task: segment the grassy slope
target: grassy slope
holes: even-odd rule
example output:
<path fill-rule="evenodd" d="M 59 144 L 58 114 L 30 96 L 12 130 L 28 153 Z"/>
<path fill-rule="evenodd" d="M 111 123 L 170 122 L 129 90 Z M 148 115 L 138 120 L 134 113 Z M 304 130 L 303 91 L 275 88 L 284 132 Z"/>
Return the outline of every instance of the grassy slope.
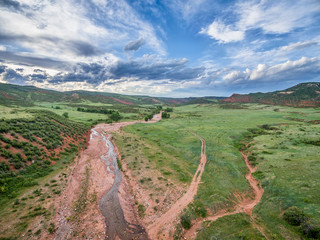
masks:
<path fill-rule="evenodd" d="M 175 152 L 177 156 L 179 152 L 186 153 L 191 150 L 195 155 L 198 150 L 198 158 L 190 158 L 180 155 L 179 161 L 175 158 L 167 158 L 165 166 L 155 165 L 160 169 L 171 168 L 171 172 L 175 172 L 174 163 L 183 166 L 184 171 L 189 171 L 189 174 L 193 174 L 199 158 L 199 143 L 196 146 L 197 139 L 187 141 L 193 137 L 181 132 L 187 132 L 186 128 L 191 129 L 204 138 L 207 143 L 207 149 L 208 163 L 205 171 L 203 175 L 203 182 L 200 186 L 197 197 L 205 206 L 214 211 L 224 206 L 231 204 L 230 198 L 234 192 L 238 191 L 243 192 L 250 190 L 248 184 L 244 177 L 247 170 L 238 150 L 234 146 L 234 138 L 238 138 L 249 128 L 253 128 L 263 124 L 269 124 L 290 123 L 294 127 L 307 124 L 299 122 L 291 121 L 287 117 L 293 117 L 297 115 L 306 120 L 316 118 L 316 112 L 319 110 L 269 106 L 253 104 L 246 104 L 250 109 L 222 109 L 215 105 L 193 105 L 175 108 L 171 120 L 164 120 L 156 125 L 132 126 L 124 128 L 124 132 L 129 132 L 149 144 L 151 143 L 162 151 L 165 154 Z M 295 177 L 299 178 L 299 169 L 296 165 L 297 171 L 295 174 L 286 171 L 286 168 L 279 168 L 282 175 L 286 175 L 286 182 Z M 270 228 L 271 233 L 278 234 L 269 223 L 271 223 L 273 218 L 266 219 L 266 226 Z M 144 156 L 153 162 L 157 162 L 163 156 L 159 154 L 155 157 L 148 158 L 148 153 Z M 313 149 L 309 154 L 314 158 L 318 155 L 319 147 Z M 273 208 L 267 204 L 264 209 L 258 206 L 257 210 L 267 212 Z M 263 198 L 263 203 L 269 195 L 273 196 L 272 190 L 269 194 L 267 187 L 266 192 Z M 305 195 L 305 192 L 300 189 L 293 194 L 295 195 Z M 280 204 L 279 199 L 274 202 L 279 210 Z M 210 232 L 214 235 L 214 228 L 209 228 Z M 133 157 L 140 153 L 131 152 Z M 264 218 L 266 216 L 261 213 L 258 215 Z M 308 193 L 315 196 L 314 192 Z M 187 160 L 183 164 L 183 158 Z M 312 167 L 308 164 L 306 168 Z M 282 225 L 287 228 L 287 224 Z M 274 109 L 280 109 L 275 112 Z M 274 189 L 273 185 L 270 189 Z M 190 165 L 191 167 L 184 167 Z"/>
<path fill-rule="evenodd" d="M 320 140 L 320 126 L 311 124 L 296 123 L 294 124 L 280 127 L 279 131 L 272 131 L 272 135 L 262 135 L 254 139 L 253 152 L 257 154 L 260 158 L 258 162 L 258 168 L 261 172 L 256 175 L 265 188 L 265 192 L 261 203 L 255 211 L 264 221 L 266 227 L 272 231 L 273 236 L 277 239 L 283 239 L 287 234 L 294 240 L 294 236 L 289 231 L 283 230 L 287 228 L 294 232 L 298 232 L 298 228 L 290 226 L 284 221 L 280 217 L 284 210 L 291 206 L 297 206 L 307 214 L 313 222 L 320 224 L 320 203 L 319 205 L 320 193 L 319 175 L 320 169 L 320 146 L 304 143 L 310 140 Z"/>

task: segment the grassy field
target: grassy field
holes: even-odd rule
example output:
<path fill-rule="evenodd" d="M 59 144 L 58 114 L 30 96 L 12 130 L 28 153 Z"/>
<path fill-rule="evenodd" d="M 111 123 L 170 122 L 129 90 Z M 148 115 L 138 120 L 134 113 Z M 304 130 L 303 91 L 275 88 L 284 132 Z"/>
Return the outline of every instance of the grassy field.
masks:
<path fill-rule="evenodd" d="M 284 239 L 285 234 L 291 236 L 289 231 L 284 234 L 284 229 L 289 229 L 294 232 L 299 232 L 299 227 L 292 227 L 280 217 L 288 207 L 296 206 L 304 212 L 308 217 L 310 222 L 316 224 L 320 224 L 320 186 L 319 182 L 320 162 L 320 126 L 311 124 L 294 123 L 287 125 L 277 126 L 278 130 L 269 131 L 269 134 L 256 137 L 253 142 L 252 153 L 259 157 L 257 163 L 259 171 L 256 176 L 266 190 L 261 203 L 256 209 L 256 213 L 263 219 L 267 229 L 272 230 L 272 234 L 278 239 Z"/>
<path fill-rule="evenodd" d="M 68 113 L 69 119 L 75 121 L 83 123 L 89 125 L 94 125 L 100 122 L 106 122 L 110 115 L 106 114 L 86 112 L 77 111 L 77 107 L 83 107 L 89 109 L 94 108 L 103 109 L 107 109 L 119 111 L 122 117 L 121 121 L 142 120 L 146 114 L 150 114 L 155 107 L 151 105 L 147 105 L 135 106 L 133 107 L 122 104 L 117 105 L 100 103 L 96 103 L 88 101 L 84 101 L 80 103 L 58 102 L 34 102 L 34 106 L 25 107 L 21 106 L 4 106 L 0 105 L 0 114 L 1 118 L 9 119 L 14 118 L 28 118 L 33 115 L 27 111 L 32 110 L 45 110 L 50 111 L 62 116 L 66 112 Z"/>
<path fill-rule="evenodd" d="M 249 216 L 243 213 L 234 215 L 228 216 L 219 219 L 213 223 L 207 222 L 204 223 L 204 230 L 200 232 L 197 236 L 196 240 L 218 240 L 222 239 L 227 240 L 252 239 L 262 240 L 265 239 L 258 230 L 253 227 Z"/>
<path fill-rule="evenodd" d="M 0 105 L 0 114 L 1 118 L 5 119 L 24 118 L 29 118 L 33 116 L 31 113 L 27 113 L 24 109 L 20 108 L 17 107 L 17 108 L 8 107 Z"/>
<path fill-rule="evenodd" d="M 248 129 L 261 128 L 262 133 L 250 137 L 250 146 L 247 150 L 251 155 L 251 161 L 259 168 L 254 175 L 265 189 L 261 202 L 254 210 L 257 221 L 270 239 L 294 239 L 307 238 L 306 229 L 317 229 L 320 223 L 320 177 L 320 126 L 312 123 L 316 120 L 320 120 L 320 109 L 310 108 L 297 108 L 256 104 L 203 104 L 199 105 L 188 105 L 174 108 L 170 118 L 153 124 L 137 124 L 126 127 L 114 136 L 122 155 L 140 186 L 148 190 L 151 199 L 155 201 L 154 214 L 166 204 L 165 194 L 170 191 L 177 196 L 182 192 L 178 189 L 186 189 L 199 163 L 201 143 L 190 131 L 190 129 L 206 140 L 208 160 L 196 198 L 197 205 L 205 208 L 209 215 L 234 205 L 234 193 L 248 194 L 251 190 L 245 176 L 247 169 L 239 151 L 239 142 L 243 140 L 244 135 L 250 135 Z M 64 181 L 65 175 L 61 175 L 65 164 L 70 160 L 60 160 L 52 167 L 53 172 L 43 178 L 37 178 L 37 185 L 26 189 L 22 188 L 14 194 L 10 200 L 6 199 L 1 208 L 0 224 L 11 216 L 15 216 L 15 230 L 9 234 L 5 235 L 5 228 L 0 234 L 8 236 L 16 236 L 33 226 L 34 216 L 42 219 L 41 231 L 48 231 L 51 211 L 43 201 L 59 191 L 51 180 Z M 152 111 L 151 106 L 122 106 L 118 110 L 117 105 L 87 102 L 76 103 L 38 102 L 32 107 L 10 107 L 0 106 L 0 114 L 3 121 L 12 120 L 19 123 L 18 119 L 32 119 L 35 115 L 32 110 L 49 110 L 59 115 L 67 112 L 70 120 L 84 123 L 89 126 L 101 121 L 105 122 L 109 115 L 77 111 L 77 107 L 116 109 L 124 116 L 121 121 L 141 119 Z M 232 216 L 224 217 L 213 223 L 206 222 L 198 235 L 198 239 L 263 239 L 261 235 L 253 226 L 249 217 L 243 213 Z M 292 205 L 298 207 L 306 217 L 306 222 L 297 226 L 290 225 L 283 216 Z M 37 229 L 31 229 L 30 236 L 36 236 Z M 189 210 L 194 219 L 198 215 Z M 40 205 L 46 209 L 38 209 Z M 41 193 L 36 192 L 42 187 Z"/>
<path fill-rule="evenodd" d="M 129 168 L 134 168 L 134 159 L 143 157 L 150 162 L 150 165 L 164 173 L 169 170 L 172 174 L 168 174 L 166 178 L 183 183 L 190 181 L 190 178 L 182 178 L 181 176 L 191 176 L 194 172 L 199 161 L 200 151 L 200 142 L 187 131 L 191 129 L 206 140 L 208 162 L 196 197 L 212 214 L 220 209 L 233 205 L 233 194 L 237 192 L 247 193 L 250 189 L 245 177 L 247 170 L 236 144 L 247 130 L 266 124 L 280 126 L 282 134 L 272 133 L 256 137 L 253 144 L 258 156 L 263 157 L 263 161 L 257 160 L 258 168 L 257 175 L 266 189 L 262 201 L 254 210 L 269 236 L 277 240 L 291 235 L 291 239 L 298 238 L 299 231 L 282 220 L 281 213 L 290 206 L 296 205 L 305 211 L 319 225 L 319 180 L 317 176 L 319 164 L 319 146 L 297 141 L 297 135 L 300 131 L 299 139 L 309 139 L 319 140 L 320 131 L 318 126 L 305 122 L 289 120 L 292 118 L 298 118 L 306 121 L 317 120 L 319 109 L 303 109 L 255 104 L 245 104 L 236 109 L 221 108 L 217 103 L 209 105 L 191 105 L 175 108 L 169 120 L 164 120 L 154 125 L 135 125 L 124 128 L 124 134 L 130 134 L 131 140 L 138 139 L 138 144 L 151 146 L 152 151 L 131 151 L 134 149 L 124 146 L 128 144 L 135 144 L 125 137 L 116 137 L 121 149 L 125 155 L 130 153 Z M 209 233 L 215 235 L 215 228 L 210 228 Z M 221 234 L 227 234 L 228 228 L 224 228 L 226 232 Z M 265 150 L 262 148 L 275 148 Z M 281 231 L 286 233 L 281 236 Z M 252 236 L 248 232 L 247 237 Z M 238 221 L 236 216 L 234 222 Z"/>
<path fill-rule="evenodd" d="M 28 108 L 29 109 L 35 109 L 48 110 L 60 115 L 61 115 L 66 112 L 68 113 L 70 119 L 76 121 L 81 122 L 87 124 L 94 124 L 95 122 L 106 121 L 107 118 L 108 120 L 109 115 L 105 114 L 95 113 L 83 112 L 77 111 L 77 106 L 85 106 L 88 108 L 96 107 L 100 107 L 108 109 L 114 109 L 113 104 L 94 103 L 87 101 L 86 102 L 79 104 L 74 104 L 70 106 L 70 104 L 68 103 L 50 103 L 42 102 L 36 103 L 36 106 Z M 121 116 L 123 117 L 122 121 L 134 120 L 138 119 L 138 115 L 137 113 L 133 113 L 123 112 L 120 111 Z"/>

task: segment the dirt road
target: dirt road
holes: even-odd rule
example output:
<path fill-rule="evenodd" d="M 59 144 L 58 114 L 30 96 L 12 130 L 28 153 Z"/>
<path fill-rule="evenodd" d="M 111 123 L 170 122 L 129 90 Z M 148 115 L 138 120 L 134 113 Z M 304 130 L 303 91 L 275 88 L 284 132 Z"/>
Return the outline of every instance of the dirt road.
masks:
<path fill-rule="evenodd" d="M 260 201 L 262 197 L 264 190 L 263 188 L 259 186 L 259 182 L 251 175 L 257 170 L 251 166 L 249 162 L 248 157 L 242 150 L 241 154 L 249 171 L 245 176 L 250 185 L 254 192 L 254 199 L 250 199 L 244 198 L 240 196 L 235 196 L 238 200 L 235 207 L 235 211 L 228 211 L 229 209 L 222 210 L 215 214 L 199 221 L 193 223 L 192 227 L 187 231 L 184 235 L 186 239 L 195 239 L 197 233 L 197 229 L 199 229 L 204 221 L 215 221 L 222 217 L 244 212 L 250 215 L 252 222 L 253 226 L 257 228 L 258 231 L 267 239 L 268 239 L 263 230 L 260 226 L 256 224 L 254 215 L 252 214 L 254 208 Z"/>
<path fill-rule="evenodd" d="M 199 183 L 200 183 L 202 174 L 204 170 L 207 159 L 206 154 L 206 144 L 205 140 L 193 132 L 189 130 L 195 136 L 200 139 L 202 144 L 201 149 L 200 163 L 194 175 L 191 183 L 186 193 L 172 205 L 170 209 L 147 228 L 148 233 L 151 239 L 159 239 L 158 236 L 159 232 L 161 232 L 161 237 L 164 239 L 169 239 L 169 234 L 170 230 L 173 230 L 173 223 L 180 214 L 184 208 L 186 208 L 188 204 L 192 202 L 197 192 Z"/>

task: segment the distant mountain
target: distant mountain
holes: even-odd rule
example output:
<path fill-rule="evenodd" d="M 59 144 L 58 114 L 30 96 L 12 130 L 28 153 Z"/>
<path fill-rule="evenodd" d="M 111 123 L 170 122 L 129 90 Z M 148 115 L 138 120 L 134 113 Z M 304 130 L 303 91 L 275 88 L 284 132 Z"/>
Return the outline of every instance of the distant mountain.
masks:
<path fill-rule="evenodd" d="M 4 105 L 32 106 L 36 102 L 56 102 L 79 103 L 88 101 L 96 103 L 101 103 L 117 105 L 156 105 L 158 104 L 175 106 L 176 105 L 209 103 L 213 101 L 224 99 L 224 97 L 201 97 L 197 98 L 193 97 L 187 98 L 168 98 L 158 97 L 142 96 L 124 95 L 112 93 L 84 91 L 74 91 L 62 92 L 38 88 L 33 86 L 23 86 L 0 83 L 0 103 Z"/>
<path fill-rule="evenodd" d="M 301 83 L 285 90 L 266 93 L 261 93 L 239 94 L 234 94 L 228 98 L 221 100 L 222 102 L 239 103 L 259 103 L 275 105 L 283 105 L 299 107 L 320 107 L 320 82 L 310 82 L 308 83 Z"/>

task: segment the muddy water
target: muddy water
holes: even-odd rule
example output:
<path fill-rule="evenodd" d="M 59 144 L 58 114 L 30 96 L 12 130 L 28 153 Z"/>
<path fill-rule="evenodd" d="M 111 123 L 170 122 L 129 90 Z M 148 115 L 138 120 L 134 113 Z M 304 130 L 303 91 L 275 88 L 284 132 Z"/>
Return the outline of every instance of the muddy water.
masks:
<path fill-rule="evenodd" d="M 120 204 L 118 193 L 122 178 L 122 174 L 118 167 L 117 162 L 117 155 L 114 150 L 114 146 L 110 140 L 111 136 L 109 133 L 106 138 L 106 136 L 97 132 L 95 129 L 92 129 L 91 137 L 97 137 L 103 140 L 108 148 L 108 152 L 102 155 L 101 159 L 105 161 L 107 165 L 107 171 L 115 175 L 114 182 L 111 188 L 108 193 L 101 198 L 99 206 L 103 216 L 105 217 L 106 229 L 107 227 L 106 235 L 106 239 L 115 239 L 117 235 L 117 237 L 123 240 L 141 239 L 148 239 L 147 233 L 143 227 L 139 225 L 133 224 L 127 222 L 124 216 L 123 211 Z"/>

